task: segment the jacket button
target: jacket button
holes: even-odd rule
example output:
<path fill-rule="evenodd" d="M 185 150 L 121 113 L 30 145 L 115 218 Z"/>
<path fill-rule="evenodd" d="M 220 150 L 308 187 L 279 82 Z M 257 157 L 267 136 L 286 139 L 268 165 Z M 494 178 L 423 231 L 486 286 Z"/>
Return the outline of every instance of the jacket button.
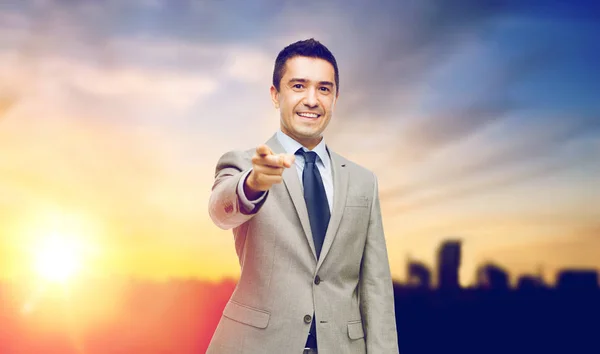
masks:
<path fill-rule="evenodd" d="M 305 315 L 304 318 L 304 322 L 308 324 L 309 323 L 311 322 L 312 318 L 310 315 Z"/>
<path fill-rule="evenodd" d="M 320 277 L 318 276 L 320 275 L 317 275 L 314 280 L 314 283 L 317 285 L 319 285 L 321 281 Z"/>

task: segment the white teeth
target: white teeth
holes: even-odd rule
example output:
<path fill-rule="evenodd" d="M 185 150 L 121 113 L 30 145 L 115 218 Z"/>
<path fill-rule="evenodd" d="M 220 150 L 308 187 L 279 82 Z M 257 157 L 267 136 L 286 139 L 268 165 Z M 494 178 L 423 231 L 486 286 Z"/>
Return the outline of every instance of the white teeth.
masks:
<path fill-rule="evenodd" d="M 320 115 L 317 114 L 309 113 L 299 113 L 297 114 L 303 117 L 310 118 L 316 118 Z"/>

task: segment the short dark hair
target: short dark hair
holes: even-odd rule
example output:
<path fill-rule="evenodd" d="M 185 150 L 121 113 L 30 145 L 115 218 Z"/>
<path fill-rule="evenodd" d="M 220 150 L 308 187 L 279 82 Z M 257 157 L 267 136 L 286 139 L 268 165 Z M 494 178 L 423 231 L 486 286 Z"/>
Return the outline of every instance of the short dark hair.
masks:
<path fill-rule="evenodd" d="M 294 57 L 299 56 L 309 57 L 322 59 L 328 61 L 333 66 L 336 90 L 336 96 L 339 91 L 339 74 L 336 59 L 329 49 L 321 43 L 313 38 L 310 39 L 298 41 L 287 46 L 282 50 L 279 53 L 275 61 L 273 76 L 273 85 L 279 92 L 280 88 L 280 81 L 284 74 L 286 61 Z"/>

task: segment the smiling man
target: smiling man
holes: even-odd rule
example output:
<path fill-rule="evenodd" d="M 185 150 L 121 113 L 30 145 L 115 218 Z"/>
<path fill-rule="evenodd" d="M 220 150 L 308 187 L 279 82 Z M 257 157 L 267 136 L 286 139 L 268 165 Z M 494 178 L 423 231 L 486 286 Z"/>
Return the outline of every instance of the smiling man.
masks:
<path fill-rule="evenodd" d="M 323 133 L 332 117 L 339 94 L 339 75 L 336 59 L 326 47 L 314 39 L 292 43 L 283 49 L 276 58 L 271 93 L 273 104 L 280 112 L 280 129 L 265 143 L 244 151 L 228 151 L 217 162 L 215 178 L 209 202 L 209 214 L 214 223 L 223 229 L 232 229 L 241 268 L 241 276 L 216 329 L 207 353 L 229 354 L 234 353 L 398 353 L 393 288 L 382 221 L 376 176 L 370 171 L 350 161 L 333 151 L 325 142 Z"/>

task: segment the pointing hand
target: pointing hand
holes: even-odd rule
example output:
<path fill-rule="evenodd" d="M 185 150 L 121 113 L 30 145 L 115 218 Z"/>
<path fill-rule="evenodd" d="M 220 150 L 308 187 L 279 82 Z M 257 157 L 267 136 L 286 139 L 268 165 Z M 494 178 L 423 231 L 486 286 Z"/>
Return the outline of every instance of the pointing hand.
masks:
<path fill-rule="evenodd" d="M 252 159 L 253 169 L 246 180 L 244 185 L 246 194 L 250 199 L 254 199 L 259 196 L 261 192 L 268 190 L 274 184 L 281 183 L 283 170 L 292 166 L 295 160 L 294 154 L 274 154 L 267 145 L 263 144 L 258 146 Z"/>

